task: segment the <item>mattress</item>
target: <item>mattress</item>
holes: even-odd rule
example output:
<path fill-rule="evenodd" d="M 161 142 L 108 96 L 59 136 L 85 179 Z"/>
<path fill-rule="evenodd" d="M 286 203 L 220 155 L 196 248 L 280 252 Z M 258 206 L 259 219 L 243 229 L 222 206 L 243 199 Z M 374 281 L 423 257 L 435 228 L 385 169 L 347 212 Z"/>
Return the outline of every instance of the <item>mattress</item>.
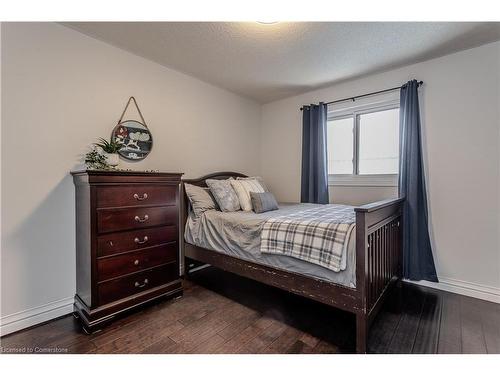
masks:
<path fill-rule="evenodd" d="M 355 236 L 355 229 L 351 232 L 346 249 L 342 257 L 342 264 L 341 271 L 335 272 L 321 266 L 286 256 L 271 254 L 261 254 L 260 249 L 260 236 L 262 225 L 267 219 L 317 206 L 313 204 L 279 203 L 279 210 L 271 211 L 259 214 L 249 211 L 223 212 L 215 210 L 205 211 L 200 217 L 196 217 L 190 209 L 185 229 L 185 241 L 191 244 L 226 254 L 233 257 L 268 266 L 339 284 L 351 288 L 355 288 Z"/>

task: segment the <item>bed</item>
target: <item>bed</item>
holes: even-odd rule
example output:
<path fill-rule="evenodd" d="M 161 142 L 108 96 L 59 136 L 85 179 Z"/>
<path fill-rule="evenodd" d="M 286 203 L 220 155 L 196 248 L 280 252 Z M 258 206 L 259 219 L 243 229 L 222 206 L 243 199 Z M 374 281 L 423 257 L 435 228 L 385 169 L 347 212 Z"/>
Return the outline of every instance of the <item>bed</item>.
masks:
<path fill-rule="evenodd" d="M 207 264 L 300 295 L 355 314 L 356 318 L 356 352 L 367 353 L 367 338 L 369 327 L 391 288 L 401 278 L 401 217 L 404 200 L 400 198 L 381 201 L 354 208 L 355 221 L 354 228 L 346 237 L 345 246 L 338 273 L 324 267 L 287 256 L 272 254 L 263 254 L 259 251 L 260 245 L 260 229 L 266 220 L 282 215 L 297 212 L 315 206 L 304 204 L 280 204 L 279 210 L 260 214 L 249 212 L 222 212 L 213 210 L 205 212 L 201 218 L 195 220 L 190 216 L 188 199 L 182 188 L 181 211 L 182 209 L 181 235 L 184 275 L 188 277 L 189 269 L 185 266 L 193 262 Z M 227 178 L 248 177 L 238 172 L 217 172 L 200 178 L 183 180 L 182 187 L 184 183 L 206 187 L 206 179 L 227 179 Z"/>

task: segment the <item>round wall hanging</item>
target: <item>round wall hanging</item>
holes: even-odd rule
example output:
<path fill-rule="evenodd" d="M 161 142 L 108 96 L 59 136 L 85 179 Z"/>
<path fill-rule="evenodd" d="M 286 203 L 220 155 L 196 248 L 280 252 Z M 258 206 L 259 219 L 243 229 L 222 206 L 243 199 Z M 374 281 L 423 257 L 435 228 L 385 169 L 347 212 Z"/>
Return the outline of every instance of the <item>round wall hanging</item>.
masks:
<path fill-rule="evenodd" d="M 144 159 L 151 151 L 153 144 L 152 136 L 147 126 L 140 110 L 134 97 L 130 97 L 120 118 L 112 133 L 112 139 L 121 144 L 122 146 L 118 152 L 120 156 L 128 160 L 137 161 Z M 131 101 L 133 101 L 141 118 L 142 122 L 134 120 L 122 120 Z"/>

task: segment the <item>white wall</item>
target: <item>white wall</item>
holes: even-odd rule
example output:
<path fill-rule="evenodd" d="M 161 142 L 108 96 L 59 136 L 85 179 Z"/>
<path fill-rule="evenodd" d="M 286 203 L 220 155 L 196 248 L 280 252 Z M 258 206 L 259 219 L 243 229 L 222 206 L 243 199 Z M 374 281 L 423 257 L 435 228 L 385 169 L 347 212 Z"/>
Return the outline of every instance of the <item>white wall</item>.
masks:
<path fill-rule="evenodd" d="M 421 92 L 421 110 L 425 143 L 425 159 L 428 176 L 427 181 L 429 196 L 431 228 L 438 274 L 450 290 L 465 292 L 467 288 L 477 290 L 476 296 L 500 301 L 500 245 L 499 231 L 500 225 L 499 210 L 500 194 L 499 129 L 500 42 L 497 42 L 429 61 L 347 82 L 264 105 L 262 112 L 262 150 L 261 171 L 266 182 L 281 200 L 297 201 L 300 197 L 301 119 L 300 106 L 304 104 L 339 99 L 399 85 L 410 79 L 416 78 L 425 82 Z M 335 202 L 361 203 L 368 198 L 396 195 L 396 189 L 384 188 L 333 188 L 331 196 Z"/>
<path fill-rule="evenodd" d="M 118 119 L 129 96 L 135 95 L 154 138 L 153 151 L 143 162 L 129 165 L 135 168 L 185 172 L 189 178 L 218 170 L 236 170 L 256 175 L 260 167 L 255 151 L 259 146 L 260 105 L 223 90 L 78 33 L 61 25 L 48 23 L 2 23 L 2 178 L 1 301 L 2 333 L 70 311 L 75 288 L 75 231 L 74 188 L 69 171 L 81 162 L 82 156 L 99 136 L 108 137 Z"/>
<path fill-rule="evenodd" d="M 330 186 L 329 189 L 330 202 L 335 203 L 339 203 L 358 206 L 368 203 L 396 197 L 398 196 L 398 186 Z"/>

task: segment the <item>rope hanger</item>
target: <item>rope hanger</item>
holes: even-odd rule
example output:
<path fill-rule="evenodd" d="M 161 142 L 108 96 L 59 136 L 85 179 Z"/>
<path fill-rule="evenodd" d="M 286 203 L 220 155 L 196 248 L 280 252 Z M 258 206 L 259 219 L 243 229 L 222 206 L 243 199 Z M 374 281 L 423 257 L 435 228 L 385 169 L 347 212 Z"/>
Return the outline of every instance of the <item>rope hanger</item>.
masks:
<path fill-rule="evenodd" d="M 139 114 L 142 121 L 142 123 L 147 129 L 147 126 L 144 118 L 141 112 L 136 100 L 134 96 L 131 96 L 128 101 L 118 121 L 118 125 L 119 124 L 121 123 L 124 116 L 131 101 L 133 101 L 136 108 Z"/>

